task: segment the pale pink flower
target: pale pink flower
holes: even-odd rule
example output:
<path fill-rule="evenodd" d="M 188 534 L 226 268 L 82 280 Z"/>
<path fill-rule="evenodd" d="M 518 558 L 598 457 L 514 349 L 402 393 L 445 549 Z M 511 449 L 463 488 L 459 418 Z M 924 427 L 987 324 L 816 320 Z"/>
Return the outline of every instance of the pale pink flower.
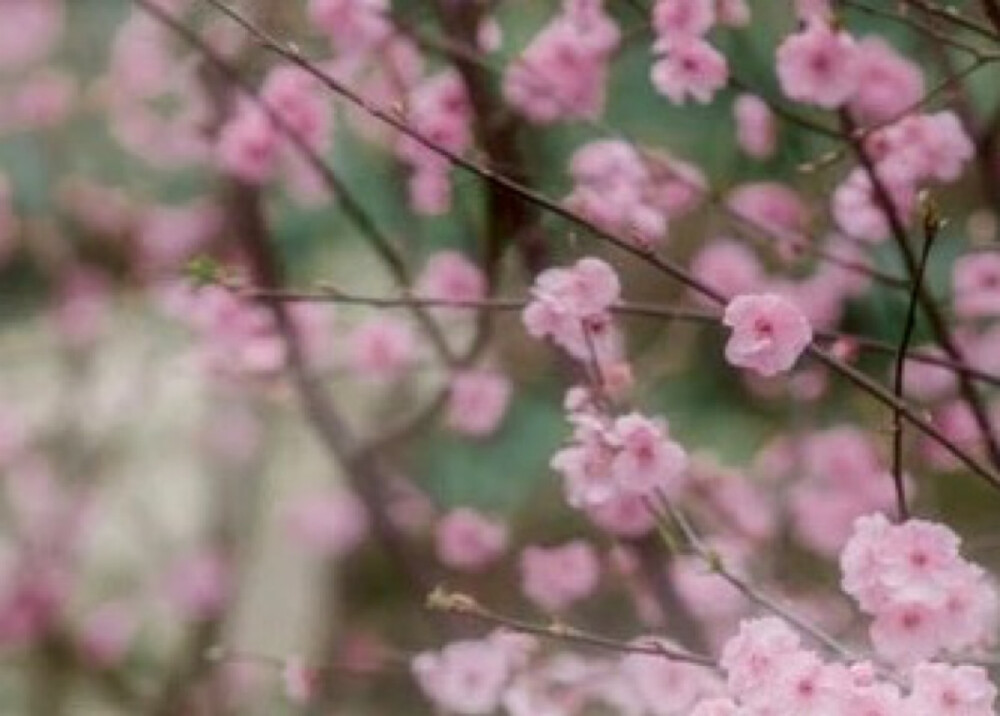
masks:
<path fill-rule="evenodd" d="M 137 620 L 133 610 L 123 603 L 109 602 L 99 607 L 88 615 L 82 626 L 79 639 L 81 651 L 90 664 L 99 668 L 105 668 L 117 663 L 123 658 L 131 645 L 136 632 Z"/>
<path fill-rule="evenodd" d="M 689 713 L 695 703 L 704 695 L 712 690 L 713 682 L 710 672 L 699 666 L 672 660 L 661 655 L 630 654 L 623 658 L 620 667 L 630 687 L 636 690 L 643 705 L 652 716 L 676 716 Z M 659 637 L 642 637 L 631 642 L 638 646 L 660 645 L 668 650 L 677 646 Z"/>
<path fill-rule="evenodd" d="M 358 497 L 342 488 L 304 494 L 295 498 L 286 505 L 284 517 L 286 529 L 290 537 L 300 546 L 319 556 L 341 557 L 357 547 L 368 534 L 370 520 L 367 509 Z"/>
<path fill-rule="evenodd" d="M 600 574 L 600 563 L 592 547 L 584 541 L 576 540 L 559 546 L 546 548 L 537 546 L 528 547 L 523 550 L 519 564 L 521 576 L 521 587 L 524 594 L 541 609 L 553 612 L 564 611 L 576 602 L 589 596 L 596 589 Z"/>
<path fill-rule="evenodd" d="M 775 182 L 756 182 L 739 185 L 730 192 L 726 199 L 727 206 L 740 217 L 755 227 L 768 232 L 776 239 L 794 242 L 801 240 L 806 231 L 809 218 L 809 210 L 801 196 L 794 190 L 783 184 Z"/>
<path fill-rule="evenodd" d="M 919 65 L 905 58 L 887 42 L 877 37 L 867 37 L 858 43 L 856 51 L 857 73 L 862 78 L 849 102 L 850 111 L 861 123 L 872 124 L 898 119 L 918 105 L 924 94 L 924 77 Z"/>
<path fill-rule="evenodd" d="M 508 541 L 508 530 L 503 523 L 489 518 L 470 508 L 459 508 L 451 511 L 439 520 L 435 529 L 435 543 L 437 558 L 445 565 L 453 569 L 476 572 L 482 570 L 498 559 L 506 549 Z"/>
<path fill-rule="evenodd" d="M 622 140 L 596 140 L 584 145 L 573 154 L 570 165 L 570 172 L 574 180 L 573 192 L 563 201 L 568 207 L 602 227 L 620 234 L 642 248 L 651 248 L 667 239 L 669 219 L 692 210 L 700 200 L 704 187 L 704 178 L 696 168 L 666 155 L 642 152 Z"/>
<path fill-rule="evenodd" d="M 716 21 L 715 0 L 657 0 L 652 9 L 652 18 L 653 28 L 659 37 L 671 39 L 685 37 L 700 37 L 707 33 Z"/>
<path fill-rule="evenodd" d="M 893 601 L 877 612 L 870 628 L 870 635 L 873 647 L 878 655 L 891 663 L 907 666 L 932 657 L 939 651 L 945 639 L 949 625 L 942 612 L 919 600 L 910 601 Z"/>
<path fill-rule="evenodd" d="M 751 11 L 747 0 L 716 0 L 716 13 L 717 21 L 721 24 L 733 27 L 743 27 L 749 24 L 751 17 Z"/>
<path fill-rule="evenodd" d="M 791 99 L 829 109 L 840 107 L 851 98 L 858 86 L 857 52 L 855 43 L 847 33 L 831 29 L 825 22 L 816 21 L 809 23 L 805 29 L 786 38 L 777 51 L 777 67 L 778 77 L 784 94 Z"/>
<path fill-rule="evenodd" d="M 221 129 L 216 149 L 217 160 L 221 169 L 246 182 L 259 185 L 271 178 L 276 170 L 279 146 L 279 135 L 267 117 L 260 109 L 243 105 Z"/>
<path fill-rule="evenodd" d="M 918 665 L 913 671 L 911 696 L 906 700 L 905 711 L 914 716 L 994 716 L 997 688 L 991 683 L 985 670 L 975 666 L 926 663 Z"/>
<path fill-rule="evenodd" d="M 948 367 L 912 358 L 908 358 L 905 363 L 903 384 L 904 394 L 914 399 L 927 403 L 936 401 L 953 394 L 957 383 L 956 372 Z M 915 348 L 915 352 L 925 355 L 944 359 L 948 357 L 942 349 L 934 345 L 929 345 Z"/>
<path fill-rule="evenodd" d="M 735 702 L 727 698 L 713 698 L 700 701 L 691 712 L 689 716 L 740 716 L 742 712 Z"/>
<path fill-rule="evenodd" d="M 442 709 L 452 713 L 473 716 L 493 714 L 500 705 L 504 689 L 511 676 L 510 658 L 505 649 L 494 640 L 483 639 L 451 642 L 438 652 L 422 652 L 412 660 L 411 667 L 418 684 L 426 696 Z"/>
<path fill-rule="evenodd" d="M 742 699 L 751 698 L 763 691 L 765 695 L 790 658 L 800 653 L 800 637 L 782 620 L 771 616 L 752 620 L 746 620 L 741 623 L 738 634 L 729 640 L 724 647 L 719 662 L 726 675 L 728 687 L 731 694 Z"/>
<path fill-rule="evenodd" d="M 614 329 L 609 310 L 619 299 L 621 287 L 616 273 L 606 262 L 595 258 L 583 258 L 570 268 L 552 268 L 539 274 L 532 289 L 532 299 L 522 314 L 522 319 L 529 334 L 536 338 L 549 338 L 579 360 L 590 360 L 593 352 L 599 360 L 617 359 L 619 350 L 618 334 Z"/>
<path fill-rule="evenodd" d="M 421 297 L 442 301 L 460 303 L 481 301 L 486 296 L 486 278 L 478 266 L 457 251 L 440 251 L 430 257 L 416 283 L 415 294 Z"/>
<path fill-rule="evenodd" d="M 0 5 L 3 21 L 0 25 L 0 68 L 14 70 L 41 59 L 51 51 L 63 32 L 65 20 L 64 3 L 60 0 L 4 0 Z"/>
<path fill-rule="evenodd" d="M 806 317 L 794 303 L 774 294 L 746 294 L 735 297 L 727 306 L 722 322 L 734 330 L 726 347 L 726 358 L 732 365 L 751 369 L 764 376 L 770 376 L 790 370 L 812 339 L 812 330 Z"/>
<path fill-rule="evenodd" d="M 479 370 L 468 370 L 455 375 L 451 379 L 447 409 L 446 422 L 449 427 L 457 432 L 478 437 L 488 436 L 497 430 L 506 413 L 512 390 L 511 382 L 506 376 L 498 372 Z"/>
<path fill-rule="evenodd" d="M 329 146 L 332 120 L 332 108 L 317 79 L 304 70 L 294 66 L 280 66 L 271 70 L 265 78 L 260 93 L 260 100 L 270 107 L 279 118 L 284 129 L 293 133 L 312 150 L 322 152 Z"/>
<path fill-rule="evenodd" d="M 616 419 L 610 431 L 609 442 L 618 449 L 610 465 L 612 476 L 624 493 L 647 494 L 661 491 L 674 496 L 679 490 L 682 476 L 687 466 L 687 455 L 683 448 L 670 438 L 666 422 L 651 420 L 637 413 L 632 413 Z"/>
<path fill-rule="evenodd" d="M 881 515 L 858 518 L 854 534 L 840 555 L 844 590 L 856 599 L 861 609 L 875 618 L 870 630 L 872 641 L 879 654 L 892 662 L 907 665 L 934 657 L 944 650 L 959 651 L 992 642 L 997 624 L 998 596 L 995 587 L 980 569 L 964 560 L 958 552 L 959 539 L 951 530 L 938 524 L 916 519 L 893 526 Z"/>
<path fill-rule="evenodd" d="M 407 99 L 407 123 L 418 135 L 455 154 L 462 154 L 472 142 L 471 107 L 464 83 L 456 71 L 448 70 L 424 78 L 410 89 Z M 400 134 L 396 146 L 396 154 L 413 169 L 410 185 L 411 201 L 415 210 L 431 215 L 442 213 L 450 207 L 451 189 L 449 178 L 449 165 L 445 159 L 411 136 Z"/>
<path fill-rule="evenodd" d="M 349 337 L 349 359 L 351 368 L 360 375 L 373 380 L 386 381 L 397 379 L 402 376 L 414 361 L 416 350 L 416 339 L 409 325 L 403 321 L 389 317 L 379 316 L 368 320 L 355 329 Z"/>
<path fill-rule="evenodd" d="M 964 318 L 986 318 L 1000 316 L 1000 253 L 985 251 L 961 256 L 954 262 L 952 278 L 955 313 Z"/>
<path fill-rule="evenodd" d="M 710 242 L 695 255 L 690 266 L 691 273 L 703 283 L 709 286 L 728 299 L 740 294 L 750 293 L 761 286 L 764 278 L 764 269 L 755 253 L 743 244 L 729 238 L 719 238 Z M 694 295 L 695 299 L 705 303 L 709 300 L 699 292 Z"/>
<path fill-rule="evenodd" d="M 975 147 L 957 115 L 953 111 L 948 110 L 932 114 L 911 115 L 884 130 L 887 155 L 879 161 L 880 174 L 890 178 L 897 177 L 899 181 L 917 182 L 928 179 L 951 183 L 960 177 L 966 164 L 975 154 Z"/>
<path fill-rule="evenodd" d="M 232 579 L 231 564 L 220 554 L 206 550 L 187 555 L 174 564 L 168 572 L 165 587 L 165 594 L 171 606 L 187 619 L 196 620 L 210 619 L 219 614 L 226 606 L 232 594 L 233 583 Z"/>
<path fill-rule="evenodd" d="M 832 212 L 840 229 L 850 236 L 874 243 L 880 242 L 889 236 L 891 227 L 876 190 L 866 170 L 860 167 L 853 170 L 835 190 L 832 200 Z M 916 203 L 916 193 L 908 177 L 896 172 L 891 173 L 879 170 L 879 175 L 882 185 L 888 193 L 898 219 L 904 224 L 908 224 L 910 215 Z"/>
<path fill-rule="evenodd" d="M 734 103 L 734 112 L 737 128 L 737 140 L 742 150 L 750 156 L 759 159 L 765 159 L 773 155 L 776 148 L 777 136 L 777 128 L 773 113 L 768 106 L 760 97 L 749 94 L 741 94 Z"/>
<path fill-rule="evenodd" d="M 308 7 L 309 16 L 313 24 L 328 35 L 337 51 L 352 54 L 361 52 L 371 49 L 388 38 L 391 32 L 391 26 L 386 14 L 389 9 L 388 0 L 310 0 Z"/>
<path fill-rule="evenodd" d="M 528 120 L 541 125 L 571 119 L 593 119 L 600 115 L 605 101 L 605 86 L 611 54 L 618 44 L 620 33 L 613 19 L 603 12 L 603 2 L 592 0 L 565 0 L 562 12 L 553 18 L 510 65 L 504 75 L 503 92 L 505 100 Z"/>
<path fill-rule="evenodd" d="M 596 504 L 586 504 L 585 510 L 590 520 L 600 528 L 614 535 L 629 538 L 638 538 L 651 532 L 656 527 L 656 518 L 641 495 L 632 493 L 621 493 L 613 496 L 607 500 Z"/>
<path fill-rule="evenodd" d="M 664 55 L 653 64 L 651 76 L 655 88 L 677 105 L 684 105 L 689 97 L 700 104 L 707 104 L 712 100 L 716 92 L 724 87 L 728 79 L 728 66 L 725 57 L 704 40 L 686 38 L 673 40 L 668 45 L 660 41 L 653 47 Z"/>

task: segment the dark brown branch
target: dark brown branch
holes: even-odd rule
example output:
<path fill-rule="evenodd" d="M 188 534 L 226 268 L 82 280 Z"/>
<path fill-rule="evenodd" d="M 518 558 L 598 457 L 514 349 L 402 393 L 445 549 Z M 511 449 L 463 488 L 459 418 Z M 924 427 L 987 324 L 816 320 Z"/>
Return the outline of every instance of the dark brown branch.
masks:
<path fill-rule="evenodd" d="M 889 224 L 890 232 L 904 261 L 910 279 L 915 285 L 919 304 L 928 320 L 936 342 L 953 361 L 963 361 L 963 355 L 954 338 L 936 300 L 927 287 L 917 280 L 920 271 L 918 258 L 910 245 L 907 230 L 891 195 L 862 141 L 853 138 L 852 147 L 871 183 L 875 200 Z M 982 397 L 977 387 L 966 375 L 958 373 L 959 387 L 964 401 L 968 404 L 994 467 L 1000 466 L 1000 446 Z M 847 132 L 853 136 L 853 122 L 847 112 L 841 112 L 841 118 Z"/>

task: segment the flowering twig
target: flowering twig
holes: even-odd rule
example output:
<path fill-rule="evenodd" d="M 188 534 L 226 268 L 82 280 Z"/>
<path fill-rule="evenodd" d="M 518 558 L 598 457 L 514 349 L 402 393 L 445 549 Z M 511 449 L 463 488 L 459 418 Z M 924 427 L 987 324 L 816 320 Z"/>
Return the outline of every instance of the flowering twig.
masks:
<path fill-rule="evenodd" d="M 920 272 L 919 260 L 911 248 L 906 228 L 890 192 L 862 140 L 853 138 L 852 147 L 873 188 L 876 203 L 887 220 L 891 234 L 903 259 L 910 280 L 913 284 L 919 304 L 928 320 L 936 342 L 952 360 L 961 361 L 963 356 L 935 299 L 926 286 L 917 279 Z M 976 386 L 966 375 L 958 373 L 959 387 L 964 401 L 968 404 L 994 467 L 1000 466 L 1000 446 L 981 396 Z M 853 135 L 853 121 L 847 112 L 841 112 L 844 128 Z"/>
<path fill-rule="evenodd" d="M 448 591 L 439 586 L 428 595 L 426 602 L 428 609 L 472 618 L 521 633 L 618 652 L 657 656 L 716 669 L 716 663 L 712 657 L 673 647 L 654 641 L 644 641 L 626 642 L 585 631 L 558 621 L 547 623 L 533 622 L 503 615 L 485 607 L 469 595 Z"/>
<path fill-rule="evenodd" d="M 517 312 L 523 310 L 529 303 L 529 299 L 504 297 L 476 300 L 436 299 L 410 295 L 385 297 L 354 294 L 328 284 L 319 283 L 311 290 L 287 290 L 275 291 L 238 284 L 226 284 L 228 288 L 248 298 L 276 300 L 292 303 L 329 303 L 364 306 L 382 309 L 406 308 L 414 303 L 432 309 L 438 308 L 459 311 Z M 720 317 L 717 312 L 705 309 L 663 305 L 658 303 L 624 301 L 613 305 L 608 309 L 614 314 L 625 317 L 657 319 L 720 326 Z M 971 378 L 1000 388 L 1000 376 L 970 365 L 964 360 L 955 361 L 947 357 L 919 350 L 909 352 L 908 357 L 911 361 L 940 367 L 966 374 Z M 871 337 L 837 331 L 818 330 L 814 334 L 824 340 L 843 342 L 860 350 L 895 356 L 899 347 Z"/>

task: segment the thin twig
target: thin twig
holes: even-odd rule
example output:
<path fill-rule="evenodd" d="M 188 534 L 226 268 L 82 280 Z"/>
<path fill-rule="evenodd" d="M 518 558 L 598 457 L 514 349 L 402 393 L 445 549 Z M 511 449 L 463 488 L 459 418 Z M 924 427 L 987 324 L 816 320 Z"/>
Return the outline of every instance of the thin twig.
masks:
<path fill-rule="evenodd" d="M 395 297 L 356 295 L 322 283 L 312 290 L 288 290 L 274 291 L 232 283 L 229 288 L 248 298 L 278 300 L 286 302 L 325 303 L 365 306 L 382 309 L 404 308 L 413 303 L 429 308 L 456 311 L 516 312 L 524 309 L 530 300 L 523 298 L 496 298 L 476 300 L 435 299 L 410 295 Z M 721 326 L 718 312 L 704 309 L 629 301 L 623 301 L 608 308 L 612 313 L 626 317 L 672 320 Z M 954 361 L 945 356 L 922 351 L 912 351 L 907 355 L 910 361 L 937 366 L 968 375 L 972 378 L 1000 388 L 1000 376 L 976 368 L 963 361 Z M 871 337 L 836 331 L 815 331 L 816 335 L 823 340 L 846 342 L 859 350 L 895 356 L 898 347 Z"/>
<path fill-rule="evenodd" d="M 932 247 L 940 229 L 940 221 L 933 205 L 928 201 L 925 211 L 924 230 L 924 242 L 917 271 L 908 304 L 906 316 L 898 350 L 894 362 L 894 394 L 902 399 L 904 384 L 907 354 L 915 325 L 920 292 Z M 899 517 L 900 521 L 905 521 L 910 517 L 905 493 L 905 481 L 903 471 L 903 420 L 899 411 L 895 409 L 893 417 L 892 446 L 892 473 Z"/>
<path fill-rule="evenodd" d="M 660 657 L 706 667 L 714 670 L 718 668 L 713 657 L 673 647 L 652 640 L 627 642 L 588 632 L 559 622 L 543 623 L 533 622 L 500 614 L 482 605 L 469 595 L 451 592 L 439 587 L 428 596 L 427 605 L 429 609 L 472 618 L 517 632 L 623 653 L 639 654 Z"/>

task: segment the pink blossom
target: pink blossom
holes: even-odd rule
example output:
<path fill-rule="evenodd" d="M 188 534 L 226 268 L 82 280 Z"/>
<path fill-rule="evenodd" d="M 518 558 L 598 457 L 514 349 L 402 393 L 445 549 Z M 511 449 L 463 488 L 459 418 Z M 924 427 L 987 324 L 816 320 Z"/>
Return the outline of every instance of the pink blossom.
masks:
<path fill-rule="evenodd" d="M 355 549 L 369 533 L 369 517 L 367 509 L 358 497 L 342 488 L 300 495 L 288 503 L 285 508 L 285 524 L 288 535 L 302 547 L 319 556 L 341 557 Z"/>
<path fill-rule="evenodd" d="M 419 296 L 439 301 L 459 303 L 471 303 L 480 301 L 486 296 L 486 279 L 479 267 L 457 251 L 441 251 L 431 256 L 416 283 L 415 293 Z"/>
<path fill-rule="evenodd" d="M 835 190 L 832 201 L 832 211 L 839 228 L 850 236 L 874 243 L 884 240 L 890 233 L 890 223 L 870 177 L 864 168 L 858 167 Z M 906 225 L 916 202 L 916 194 L 908 177 L 898 172 L 890 173 L 879 170 L 882 186 L 887 190 L 898 219 Z"/>
<path fill-rule="evenodd" d="M 699 202 L 704 192 L 704 178 L 697 168 L 661 153 L 643 152 L 621 140 L 595 140 L 578 149 L 571 158 L 570 171 L 574 181 L 573 191 L 564 201 L 568 207 L 606 229 L 619 233 L 640 247 L 649 249 L 664 241 L 668 233 L 668 221 L 693 209 Z"/>
<path fill-rule="evenodd" d="M 796 447 L 801 477 L 789 490 L 789 508 L 795 532 L 804 545 L 821 554 L 835 558 L 851 536 L 855 521 L 861 515 L 892 510 L 895 504 L 893 480 L 877 451 L 871 436 L 856 428 L 848 426 L 837 426 L 809 434 L 799 441 Z"/>
<path fill-rule="evenodd" d="M 751 698 L 761 692 L 765 694 L 778 673 L 800 650 L 800 638 L 782 620 L 772 617 L 766 617 L 742 622 L 738 634 L 728 641 L 722 652 L 719 663 L 726 674 L 728 687 L 732 694 L 743 699 Z"/>
<path fill-rule="evenodd" d="M 881 515 L 858 518 L 854 534 L 840 555 L 844 591 L 856 598 L 861 609 L 875 618 L 870 630 L 873 643 L 880 655 L 894 663 L 911 664 L 934 657 L 944 650 L 958 651 L 985 644 L 992 640 L 998 617 L 998 599 L 996 589 L 979 568 L 965 561 L 958 552 L 959 540 L 951 530 L 941 525 L 920 520 L 912 520 L 893 526 Z"/>
<path fill-rule="evenodd" d="M 492 520 L 476 511 L 469 508 L 459 508 L 448 512 L 437 524 L 435 530 L 435 542 L 437 558 L 445 565 L 454 569 L 474 572 L 483 570 L 500 557 L 507 547 L 508 533 L 506 526 L 501 522 Z"/>
<path fill-rule="evenodd" d="M 710 242 L 696 254 L 692 260 L 690 268 L 692 275 L 727 298 L 751 292 L 759 288 L 764 280 L 764 271 L 761 263 L 754 252 L 743 244 L 729 238 L 718 238 Z M 699 293 L 694 296 L 699 301 L 708 301 Z"/>
<path fill-rule="evenodd" d="M 847 33 L 831 29 L 825 22 L 815 21 L 809 23 L 805 29 L 786 38 L 777 51 L 777 71 L 782 90 L 790 99 L 831 109 L 841 106 L 854 95 L 859 83 L 856 45 Z"/>
<path fill-rule="evenodd" d="M 654 30 L 660 38 L 700 37 L 707 33 L 716 22 L 716 10 L 714 0 L 657 0 L 652 9 L 652 19 Z"/>
<path fill-rule="evenodd" d="M 316 26 L 327 34 L 337 50 L 344 53 L 357 53 L 371 49 L 386 39 L 391 31 L 390 23 L 385 14 L 389 9 L 388 0 L 310 0 L 308 7 L 309 17 Z"/>
<path fill-rule="evenodd" d="M 919 664 L 913 671 L 912 695 L 906 701 L 906 711 L 914 716 L 993 716 L 997 690 L 989 680 L 987 673 L 980 667 L 961 665 L 933 664 Z"/>
<path fill-rule="evenodd" d="M 199 551 L 184 557 L 171 566 L 167 574 L 165 589 L 165 594 L 171 606 L 187 619 L 196 620 L 210 619 L 220 613 L 226 606 L 231 596 L 233 584 L 230 564 L 222 555 L 209 551 Z"/>
<path fill-rule="evenodd" d="M 635 688 L 643 705 L 652 716 L 675 716 L 688 713 L 699 698 L 712 690 L 712 675 L 702 667 L 665 658 L 661 655 L 631 654 L 623 659 L 620 667 L 630 687 Z M 631 642 L 639 646 L 659 645 L 668 649 L 677 647 L 658 637 L 644 637 Z"/>
<path fill-rule="evenodd" d="M 135 613 L 124 603 L 109 602 L 101 606 L 88 615 L 81 629 L 80 640 L 80 648 L 90 664 L 99 668 L 105 668 L 115 664 L 123 658 L 133 641 L 137 627 Z"/>
<path fill-rule="evenodd" d="M 572 267 L 548 269 L 539 274 L 532 289 L 532 299 L 523 312 L 522 319 L 529 334 L 536 338 L 549 338 L 579 360 L 590 360 L 592 351 L 600 359 L 616 357 L 618 350 L 617 334 L 613 328 L 609 308 L 620 298 L 620 284 L 616 273 L 606 262 L 595 258 L 583 258 Z"/>
<path fill-rule="evenodd" d="M 616 419 L 610 431 L 609 442 L 618 449 L 610 465 L 612 477 L 624 493 L 649 494 L 660 491 L 672 496 L 679 491 L 680 480 L 687 465 L 687 455 L 679 444 L 670 439 L 666 422 L 651 420 L 637 413 L 632 413 Z"/>
<path fill-rule="evenodd" d="M 602 529 L 614 535 L 629 538 L 638 538 L 651 532 L 656 524 L 656 517 L 649 509 L 642 495 L 631 493 L 619 493 L 602 502 L 585 505 L 586 513 L 592 522 Z"/>
<path fill-rule="evenodd" d="M 706 700 L 700 701 L 690 713 L 690 716 L 739 716 L 742 712 L 735 702 L 727 698 L 714 698 Z"/>
<path fill-rule="evenodd" d="M 60 566 L 38 560 L 31 560 L 5 567 L 0 595 L 0 646 L 6 647 L 26 645 L 45 634 L 55 624 L 68 599 L 69 585 L 66 571 Z"/>
<path fill-rule="evenodd" d="M 351 368 L 360 375 L 373 380 L 386 381 L 397 379 L 403 375 L 415 358 L 416 340 L 409 325 L 395 318 L 380 316 L 368 320 L 355 329 L 349 337 L 349 359 Z"/>
<path fill-rule="evenodd" d="M 600 574 L 600 564 L 592 547 L 584 541 L 576 540 L 559 546 L 547 548 L 536 546 L 527 547 L 522 553 L 519 564 L 521 576 L 521 587 L 524 594 L 541 609 L 552 612 L 563 612 L 574 603 L 590 595 L 596 589 Z"/>
<path fill-rule="evenodd" d="M 41 59 L 50 52 L 64 30 L 65 14 L 64 3 L 60 0 L 4 0 L 1 6 L 4 20 L 0 25 L 0 68 L 14 70 Z"/>
<path fill-rule="evenodd" d="M 462 154 L 471 143 L 472 133 L 471 123 L 472 119 L 471 110 L 464 83 L 456 71 L 447 70 L 425 78 L 412 87 L 407 98 L 408 125 L 420 136 L 455 154 Z M 449 165 L 440 155 L 406 134 L 399 134 L 395 153 L 413 169 L 411 180 L 411 202 L 416 210 L 429 214 L 443 213 L 450 207 L 451 189 L 448 177 Z"/>
<path fill-rule="evenodd" d="M 948 367 L 912 358 L 908 358 L 905 363 L 903 384 L 904 392 L 908 397 L 924 402 L 933 402 L 948 396 L 954 392 L 957 382 L 955 371 Z M 914 352 L 944 360 L 947 356 L 944 351 L 936 346 L 930 345 L 915 348 Z"/>
<path fill-rule="evenodd" d="M 747 0 L 716 0 L 716 12 L 718 23 L 733 27 L 743 27 L 749 24 L 751 19 L 751 12 Z"/>
<path fill-rule="evenodd" d="M 800 241 L 805 233 L 809 219 L 809 210 L 801 196 L 794 190 L 783 184 L 772 182 L 757 182 L 740 185 L 732 190 L 726 198 L 726 204 L 738 216 L 752 225 L 773 235 L 776 239 L 795 242 Z"/>
<path fill-rule="evenodd" d="M 258 184 L 265 182 L 272 177 L 278 160 L 279 138 L 277 132 L 263 112 L 257 108 L 244 106 L 222 127 L 216 149 L 217 159 L 221 169 L 249 183 Z"/>
<path fill-rule="evenodd" d="M 802 311 L 793 303 L 775 294 L 745 294 L 736 297 L 727 305 L 723 319 L 723 323 L 733 329 L 730 339 L 726 346 L 726 358 L 732 365 L 751 369 L 764 376 L 770 376 L 790 370 L 812 339 L 812 330 Z"/>
<path fill-rule="evenodd" d="M 920 67 L 898 53 L 891 45 L 878 37 L 869 37 L 859 41 L 856 50 L 857 73 L 863 80 L 858 83 L 857 88 L 849 103 L 852 113 L 861 123 L 874 124 L 897 119 L 917 106 L 924 94 L 924 79 Z"/>
<path fill-rule="evenodd" d="M 277 331 L 273 315 L 265 306 L 238 298 L 233 292 L 220 286 L 208 286 L 194 291 L 185 291 L 182 295 L 179 307 L 181 315 L 190 322 L 200 335 L 204 360 L 209 369 L 220 376 L 263 375 L 272 374 L 281 368 L 286 358 L 286 343 Z"/>
<path fill-rule="evenodd" d="M 512 390 L 511 382 L 505 375 L 496 372 L 479 370 L 470 370 L 454 375 L 451 380 L 447 410 L 446 421 L 449 427 L 457 432 L 478 437 L 488 436 L 497 430 L 506 413 Z"/>
<path fill-rule="evenodd" d="M 503 95 L 508 103 L 533 123 L 544 124 L 571 119 L 592 119 L 600 115 L 604 105 L 607 68 L 611 53 L 617 47 L 620 33 L 614 21 L 603 12 L 602 2 L 593 0 L 565 0 L 562 13 L 558 15 L 531 41 L 522 54 L 511 63 L 504 76 Z"/>
<path fill-rule="evenodd" d="M 303 69 L 293 66 L 280 66 L 271 70 L 265 78 L 260 93 L 260 99 L 272 109 L 280 119 L 283 128 L 293 133 L 311 149 L 322 152 L 329 146 L 332 118 L 332 109 L 317 80 Z"/>
<path fill-rule="evenodd" d="M 503 691 L 511 676 L 510 658 L 504 647 L 494 640 L 482 639 L 451 642 L 438 652 L 422 652 L 412 660 L 411 667 L 421 689 L 438 707 L 453 713 L 472 716 L 487 715 L 495 712 L 500 704 Z"/>
<path fill-rule="evenodd" d="M 943 182 L 951 182 L 960 178 L 966 163 L 975 155 L 975 148 L 957 115 L 951 111 L 943 111 L 935 114 L 911 115 L 884 130 L 888 153 L 880 162 L 880 173 L 886 176 L 888 180 L 898 176 L 901 181 L 919 182 L 928 178 Z"/>
<path fill-rule="evenodd" d="M 959 257 L 954 264 L 952 277 L 954 310 L 957 315 L 966 318 L 984 318 L 1000 316 L 1000 253 L 984 251 Z"/>
<path fill-rule="evenodd" d="M 737 140 L 742 150 L 752 157 L 762 159 L 772 156 L 776 148 L 777 136 L 777 130 L 774 116 L 767 104 L 759 97 L 749 94 L 741 94 L 734 103 L 734 111 L 737 127 Z"/>
<path fill-rule="evenodd" d="M 709 104 L 717 91 L 724 87 L 728 78 L 728 67 L 725 57 L 705 41 L 698 39 L 676 39 L 665 45 L 661 40 L 654 48 L 665 54 L 653 64 L 651 75 L 654 86 L 662 94 L 669 98 L 673 104 L 684 105 L 689 97 L 700 104 Z"/>

